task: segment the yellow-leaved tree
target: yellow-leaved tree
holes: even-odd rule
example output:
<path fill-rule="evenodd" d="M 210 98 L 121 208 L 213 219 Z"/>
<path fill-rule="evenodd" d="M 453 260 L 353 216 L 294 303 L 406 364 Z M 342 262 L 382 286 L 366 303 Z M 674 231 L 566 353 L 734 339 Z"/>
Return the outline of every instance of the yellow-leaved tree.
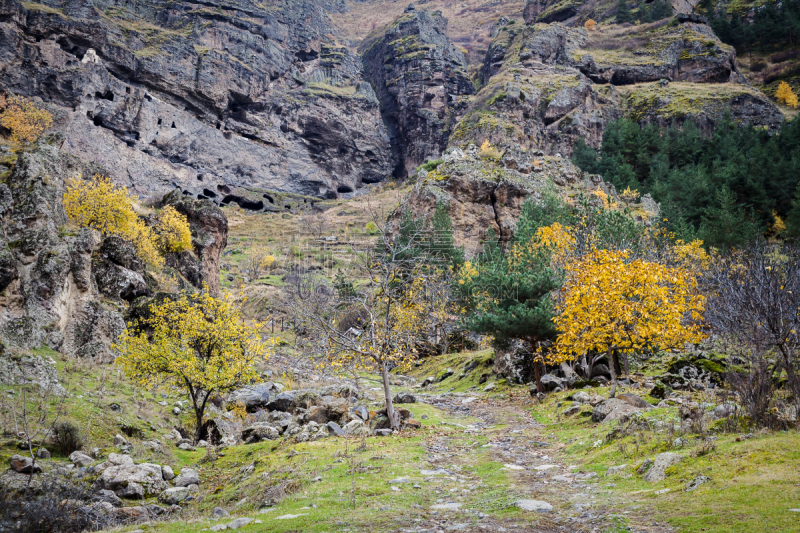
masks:
<path fill-rule="evenodd" d="M 229 297 L 217 298 L 210 295 L 207 288 L 201 294 L 184 295 L 174 300 L 168 298 L 150 306 L 149 315 L 128 326 L 115 345 L 121 354 L 116 363 L 121 365 L 127 375 L 142 387 L 177 387 L 184 390 L 192 401 L 197 425 L 195 438 L 199 440 L 202 434 L 204 410 L 212 393 L 225 393 L 252 382 L 258 375 L 255 366 L 256 362 L 268 359 L 273 347 L 272 340 L 262 341 L 259 323 L 245 324 Z"/>
<path fill-rule="evenodd" d="M 797 107 L 798 103 L 798 98 L 788 83 L 782 80 L 779 85 L 777 90 L 775 96 L 778 101 L 783 103 L 788 106 L 793 108 Z"/>
<path fill-rule="evenodd" d="M 262 245 L 253 245 L 247 250 L 242 266 L 242 270 L 247 274 L 251 281 L 259 279 L 264 271 L 270 268 L 275 263 L 275 257 L 269 252 L 268 248 Z"/>
<path fill-rule="evenodd" d="M 186 250 L 191 250 L 192 247 L 190 227 L 185 216 L 178 212 L 174 207 L 167 205 L 161 209 L 158 215 L 158 225 L 156 229 L 157 242 L 162 253 L 179 253 Z"/>
<path fill-rule="evenodd" d="M 191 248 L 191 235 L 188 222 L 185 217 L 170 206 L 164 207 L 158 215 L 159 223 L 155 230 L 147 225 L 134 211 L 134 198 L 125 187 L 116 187 L 109 178 L 95 174 L 91 180 L 82 180 L 80 176 L 68 182 L 63 199 L 64 208 L 71 221 L 81 227 L 87 227 L 97 230 L 105 236 L 116 235 L 132 243 L 136 249 L 137 255 L 150 265 L 159 269 L 163 264 L 163 256 L 158 252 L 176 252 Z"/>
<path fill-rule="evenodd" d="M 567 279 L 562 291 L 554 321 L 559 333 L 554 349 L 556 360 L 573 359 L 591 351 L 607 354 L 612 380 L 611 398 L 616 394 L 617 377 L 615 369 L 618 353 L 628 353 L 650 349 L 668 349 L 699 342 L 706 336 L 702 323 L 705 299 L 697 289 L 695 280 L 688 271 L 643 260 L 629 260 L 629 251 L 596 250 L 567 265 Z"/>
<path fill-rule="evenodd" d="M 39 107 L 31 101 L 18 96 L 10 96 L 0 95 L 0 124 L 11 132 L 11 139 L 12 143 L 20 146 L 24 143 L 32 143 L 48 128 L 52 125 L 52 115 L 47 111 Z"/>

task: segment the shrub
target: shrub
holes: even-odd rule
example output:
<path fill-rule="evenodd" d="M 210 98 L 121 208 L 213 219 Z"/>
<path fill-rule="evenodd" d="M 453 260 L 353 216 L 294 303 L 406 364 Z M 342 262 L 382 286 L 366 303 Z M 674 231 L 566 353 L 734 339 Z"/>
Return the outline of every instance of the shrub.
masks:
<path fill-rule="evenodd" d="M 597 22 L 592 19 L 588 19 L 584 24 L 585 29 L 589 31 L 594 31 L 596 28 L 596 23 Z"/>
<path fill-rule="evenodd" d="M 800 57 L 800 50 L 796 49 L 788 50 L 771 54 L 768 58 L 769 62 L 774 64 L 793 59 Z"/>
<path fill-rule="evenodd" d="M 379 230 L 378 226 L 373 221 L 369 221 L 366 225 L 365 228 L 366 232 L 370 235 L 374 235 L 378 234 Z"/>
<path fill-rule="evenodd" d="M 109 178 L 95 174 L 91 181 L 84 181 L 78 177 L 68 183 L 63 200 L 65 211 L 72 221 L 81 227 L 87 227 L 98 230 L 105 236 L 116 235 L 132 243 L 140 257 L 149 264 L 158 268 L 164 263 L 156 247 L 156 237 L 152 229 L 141 220 L 133 209 L 134 198 L 125 187 L 116 187 Z"/>
<path fill-rule="evenodd" d="M 438 166 L 444 162 L 442 159 L 437 159 L 435 160 L 429 161 L 423 164 L 421 167 L 428 172 L 435 170 Z"/>
<path fill-rule="evenodd" d="M 492 159 L 499 160 L 503 155 L 501 151 L 495 147 L 486 139 L 481 146 L 479 152 L 479 157 L 486 159 Z"/>
<path fill-rule="evenodd" d="M 753 72 L 760 72 L 767 68 L 767 66 L 766 62 L 761 59 L 756 59 L 758 60 L 753 61 L 750 66 L 750 70 Z"/>
<path fill-rule="evenodd" d="M 191 250 L 192 246 L 190 226 L 185 216 L 180 213 L 171 206 L 165 206 L 160 212 L 158 216 L 159 220 L 159 224 L 156 230 L 159 248 L 164 253 L 168 253 L 173 252 L 178 253 L 187 250 Z"/>
<path fill-rule="evenodd" d="M 0 96 L 0 124 L 11 132 L 11 138 L 13 143 L 17 144 L 34 142 L 41 134 L 45 130 L 52 125 L 52 115 L 47 111 L 38 107 L 32 102 L 21 97 L 13 96 Z"/>
<path fill-rule="evenodd" d="M 68 455 L 75 451 L 82 449 L 85 442 L 78 427 L 72 421 L 64 421 L 55 423 L 51 437 L 52 444 L 57 451 L 63 455 Z"/>

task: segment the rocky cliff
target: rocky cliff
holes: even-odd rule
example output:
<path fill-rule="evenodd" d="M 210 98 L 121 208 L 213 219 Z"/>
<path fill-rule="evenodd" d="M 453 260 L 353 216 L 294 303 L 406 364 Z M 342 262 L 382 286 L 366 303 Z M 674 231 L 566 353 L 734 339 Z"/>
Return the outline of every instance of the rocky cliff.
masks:
<path fill-rule="evenodd" d="M 591 196 L 595 190 L 620 200 L 613 186 L 605 183 L 600 176 L 586 174 L 562 156 L 551 156 L 537 150 L 508 149 L 499 159 L 483 156 L 474 144 L 465 149 L 451 148 L 444 155 L 444 162 L 431 172 L 420 170 L 415 187 L 392 215 L 392 223 L 398 224 L 408 210 L 416 217 L 432 215 L 440 204 L 445 206 L 453 224 L 453 235 L 457 246 L 463 246 L 467 257 L 472 257 L 482 250 L 487 233 L 492 230 L 500 242 L 507 242 L 513 235 L 524 203 L 529 199 L 539 199 L 544 194 L 557 194 L 567 198 L 583 193 Z M 658 214 L 658 206 L 647 196 L 639 203 L 629 205 L 643 223 Z"/>
<path fill-rule="evenodd" d="M 125 327 L 124 315 L 128 303 L 159 290 L 159 282 L 150 274 L 130 243 L 112 235 L 104 239 L 96 231 L 72 228 L 62 205 L 66 179 L 80 175 L 89 176 L 104 169 L 60 151 L 61 136 L 53 136 L 40 141 L 35 147 L 20 154 L 16 161 L 6 153 L 4 159 L 11 168 L 5 171 L 6 179 L 0 186 L 0 213 L 3 233 L 0 245 L 0 341 L 4 345 L 26 349 L 45 346 L 69 355 L 106 359 L 111 357 L 110 346 Z M 205 281 L 212 290 L 219 290 L 219 262 L 221 251 L 227 241 L 227 222 L 221 210 L 209 201 L 191 200 L 177 193 L 164 198 L 187 216 L 190 224 L 196 256 L 188 252 L 170 255 L 162 278 L 170 285 L 185 288 L 200 287 Z"/>
<path fill-rule="evenodd" d="M 461 112 L 465 111 L 469 96 L 475 92 L 467 73 L 467 65 L 463 54 L 446 36 L 447 20 L 438 12 L 417 11 L 412 4 L 405 11 L 403 15 L 386 27 L 369 35 L 359 48 L 364 58 L 366 73 L 375 88 L 381 103 L 381 108 L 398 160 L 396 175 L 404 176 L 425 160 L 438 158 L 447 144 L 451 130 Z"/>
<path fill-rule="evenodd" d="M 242 185 L 329 197 L 384 179 L 394 167 L 387 131 L 380 117 L 378 102 L 369 84 L 363 80 L 361 58 L 329 36 L 334 33 L 322 4 L 308 0 L 287 0 L 265 4 L 239 0 L 221 4 L 158 1 L 147 4 L 120 4 L 112 1 L 52 0 L 36 3 L 2 0 L 0 6 L 0 86 L 22 95 L 39 97 L 59 109 L 57 127 L 65 133 L 63 149 L 85 160 L 95 160 L 108 169 L 114 180 L 144 194 L 177 187 L 196 196 Z"/>
<path fill-rule="evenodd" d="M 607 122 L 625 116 L 641 122 L 668 123 L 694 117 L 707 131 L 730 109 L 735 121 L 775 129 L 784 119 L 777 107 L 761 93 L 750 86 L 737 69 L 734 49 L 720 42 L 708 26 L 694 23 L 681 23 L 676 19 L 667 19 L 658 23 L 629 27 L 605 27 L 601 33 L 556 23 L 528 25 L 509 21 L 500 27 L 488 51 L 482 72 L 484 84 L 450 138 L 450 145 L 463 147 L 470 142 L 481 144 L 485 139 L 497 145 L 541 149 L 548 153 L 570 154 L 578 138 L 598 147 Z"/>

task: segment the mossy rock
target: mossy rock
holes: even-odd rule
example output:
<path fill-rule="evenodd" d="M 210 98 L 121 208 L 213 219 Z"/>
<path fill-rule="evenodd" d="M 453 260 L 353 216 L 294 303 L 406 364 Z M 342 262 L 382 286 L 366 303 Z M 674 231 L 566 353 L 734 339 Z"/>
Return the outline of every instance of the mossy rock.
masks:
<path fill-rule="evenodd" d="M 599 387 L 602 385 L 598 380 L 579 380 L 575 382 L 572 386 L 572 388 L 577 389 L 582 389 L 588 387 Z"/>

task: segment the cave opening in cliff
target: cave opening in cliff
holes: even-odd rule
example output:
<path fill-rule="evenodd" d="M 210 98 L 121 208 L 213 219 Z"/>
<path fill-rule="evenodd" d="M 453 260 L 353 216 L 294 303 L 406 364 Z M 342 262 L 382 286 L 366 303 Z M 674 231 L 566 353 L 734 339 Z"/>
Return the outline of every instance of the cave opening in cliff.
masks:
<path fill-rule="evenodd" d="M 337 188 L 337 192 L 341 194 L 346 193 L 350 193 L 354 192 L 353 188 L 347 185 L 339 185 Z"/>
<path fill-rule="evenodd" d="M 114 96 L 113 92 L 109 89 L 104 92 L 96 91 L 95 94 L 95 98 L 108 100 L 110 101 L 114 101 Z"/>
<path fill-rule="evenodd" d="M 274 199 L 268 194 L 263 194 L 263 198 L 267 200 L 269 203 L 274 205 Z"/>

